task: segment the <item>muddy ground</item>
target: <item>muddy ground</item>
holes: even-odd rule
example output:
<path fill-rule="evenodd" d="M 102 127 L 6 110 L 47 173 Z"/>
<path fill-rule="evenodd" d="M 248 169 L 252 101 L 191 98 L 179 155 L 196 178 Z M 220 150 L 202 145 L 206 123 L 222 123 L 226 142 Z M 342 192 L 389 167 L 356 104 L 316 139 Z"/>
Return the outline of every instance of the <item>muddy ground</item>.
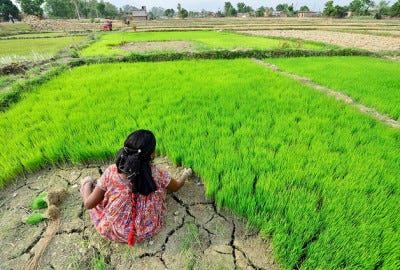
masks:
<path fill-rule="evenodd" d="M 127 43 L 122 46 L 117 46 L 113 48 L 121 49 L 125 51 L 141 53 L 145 53 L 159 51 L 163 51 L 184 52 L 188 52 L 194 51 L 194 47 L 192 43 L 187 41 L 153 41 L 149 42 L 131 42 Z"/>
<path fill-rule="evenodd" d="M 282 37 L 297 38 L 314 41 L 322 42 L 345 47 L 350 47 L 364 49 L 372 51 L 385 51 L 400 50 L 400 37 L 394 37 L 378 36 L 363 34 L 328 31 L 312 30 L 262 30 L 258 31 L 242 31 L 240 32 L 259 36 L 267 36 Z"/>
<path fill-rule="evenodd" d="M 0 269 L 24 269 L 37 250 L 39 241 L 45 234 L 49 221 L 45 221 L 35 225 L 27 225 L 22 221 L 32 212 L 30 205 L 34 197 L 43 191 L 48 191 L 64 188 L 68 191 L 67 197 L 59 207 L 61 211 L 61 223 L 55 235 L 39 260 L 39 269 L 95 269 L 95 264 L 106 265 L 105 269 L 174 269 L 279 269 L 272 256 L 271 244 L 266 240 L 261 238 L 258 231 L 247 226 L 244 220 L 225 210 L 219 210 L 213 200 L 205 197 L 203 184 L 199 178 L 195 176 L 190 179 L 179 192 L 167 195 L 167 211 L 164 230 L 151 240 L 137 244 L 132 249 L 125 244 L 111 242 L 100 237 L 91 223 L 88 213 L 84 210 L 79 192 L 79 180 L 88 175 L 98 176 L 107 168 L 108 164 L 90 164 L 74 166 L 68 165 L 46 168 L 21 178 L 0 192 L 0 258 Z M 155 163 L 166 168 L 176 178 L 184 169 L 173 166 L 166 158 L 157 157 Z"/>

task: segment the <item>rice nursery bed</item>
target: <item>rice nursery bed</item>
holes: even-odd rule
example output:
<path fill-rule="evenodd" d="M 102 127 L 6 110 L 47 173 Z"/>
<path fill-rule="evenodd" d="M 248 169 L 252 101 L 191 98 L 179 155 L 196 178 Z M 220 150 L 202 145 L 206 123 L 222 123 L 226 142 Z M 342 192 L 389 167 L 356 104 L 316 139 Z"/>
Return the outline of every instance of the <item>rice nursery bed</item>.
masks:
<path fill-rule="evenodd" d="M 400 131 L 389 128 L 348 106 L 248 60 L 178 61 L 172 62 L 103 64 L 79 67 L 65 72 L 40 86 L 34 87 L 17 103 L 0 113 L 0 132 L 7 135 L 0 137 L 0 180 L 2 186 L 24 171 L 32 171 L 48 163 L 79 162 L 113 157 L 127 134 L 140 127 L 153 130 L 158 140 L 157 152 L 168 156 L 176 163 L 191 167 L 204 179 L 208 196 L 215 196 L 219 205 L 228 207 L 247 218 L 250 223 L 261 228 L 264 235 L 272 238 L 275 255 L 285 269 L 335 269 L 339 268 L 360 269 L 397 269 L 400 264 L 399 202 Z"/>
<path fill-rule="evenodd" d="M 309 78 L 315 82 L 345 93 L 361 103 L 374 108 L 381 112 L 389 115 L 396 120 L 400 120 L 400 62 L 384 59 L 365 57 L 311 57 L 307 58 L 301 57 L 302 58 L 268 59 L 266 61 L 276 65 L 283 70 Z"/>
<path fill-rule="evenodd" d="M 8 63 L 14 60 L 20 61 L 23 60 L 35 60 L 35 58 L 48 58 L 53 56 L 60 50 L 71 45 L 76 45 L 86 39 L 88 37 L 82 36 L 74 36 L 72 37 L 46 38 L 22 39 L 0 40 L 0 64 Z"/>
<path fill-rule="evenodd" d="M 82 56 L 110 55 L 126 55 L 132 53 L 122 49 L 121 45 L 131 42 L 162 41 L 171 41 L 175 40 L 184 41 L 189 41 L 193 43 L 193 49 L 199 51 L 221 49 L 257 49 L 280 48 L 298 48 L 313 49 L 334 48 L 334 46 L 313 42 L 306 42 L 293 40 L 250 36 L 228 32 L 206 31 L 187 31 L 185 32 L 174 31 L 170 32 L 134 32 L 112 33 L 105 34 L 101 36 L 99 41 L 82 50 Z"/>

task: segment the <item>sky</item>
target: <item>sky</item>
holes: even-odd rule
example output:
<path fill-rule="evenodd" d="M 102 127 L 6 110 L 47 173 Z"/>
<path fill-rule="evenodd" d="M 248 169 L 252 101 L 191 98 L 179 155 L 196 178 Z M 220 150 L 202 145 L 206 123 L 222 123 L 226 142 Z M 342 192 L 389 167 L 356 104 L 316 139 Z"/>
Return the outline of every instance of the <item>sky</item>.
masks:
<path fill-rule="evenodd" d="M 116 0 L 104 0 L 110 2 L 118 7 L 128 4 L 137 7 L 146 6 L 148 10 L 155 6 L 158 7 L 168 8 L 172 8 L 176 10 L 177 3 L 181 3 L 182 7 L 188 10 L 199 11 L 203 9 L 210 11 L 216 11 L 221 10 L 222 12 L 224 7 L 224 3 L 230 0 L 217 1 L 213 0 L 167 0 L 159 1 L 155 0 L 151 1 L 146 0 L 138 1 Z M 295 9 L 298 9 L 302 6 L 307 5 L 311 10 L 316 11 L 323 11 L 324 5 L 328 0 L 317 1 L 313 0 L 274 0 L 270 1 L 266 0 L 263 1 L 259 0 L 241 0 L 237 1 L 230 1 L 234 7 L 236 7 L 237 2 L 244 2 L 245 4 L 251 6 L 254 10 L 261 6 L 273 7 L 274 8 L 279 4 L 286 3 L 290 5 L 293 3 Z M 334 5 L 348 5 L 352 0 L 334 0 Z"/>

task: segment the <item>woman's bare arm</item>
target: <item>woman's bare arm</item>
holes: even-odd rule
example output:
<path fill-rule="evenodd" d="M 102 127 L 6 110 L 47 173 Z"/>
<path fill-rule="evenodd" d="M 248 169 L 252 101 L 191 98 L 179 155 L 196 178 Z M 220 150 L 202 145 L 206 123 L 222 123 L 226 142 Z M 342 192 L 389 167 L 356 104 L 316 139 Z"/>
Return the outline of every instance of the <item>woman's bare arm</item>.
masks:
<path fill-rule="evenodd" d="M 84 205 L 86 209 L 91 209 L 95 207 L 104 197 L 105 191 L 100 188 L 97 185 L 93 190 L 93 182 L 88 182 L 83 185 L 83 199 Z"/>
<path fill-rule="evenodd" d="M 179 190 L 184 184 L 187 179 L 193 174 L 192 169 L 188 168 L 190 169 L 185 169 L 185 170 L 181 176 L 177 179 L 171 179 L 170 183 L 168 184 L 167 189 L 169 191 L 175 192 Z"/>

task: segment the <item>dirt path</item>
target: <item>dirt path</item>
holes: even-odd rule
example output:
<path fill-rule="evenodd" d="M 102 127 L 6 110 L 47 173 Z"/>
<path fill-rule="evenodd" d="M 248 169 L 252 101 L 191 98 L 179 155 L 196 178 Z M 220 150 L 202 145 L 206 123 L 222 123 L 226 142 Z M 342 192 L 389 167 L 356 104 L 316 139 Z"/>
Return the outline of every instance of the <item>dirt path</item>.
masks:
<path fill-rule="evenodd" d="M 386 115 L 380 113 L 375 109 L 356 102 L 349 96 L 341 92 L 339 92 L 313 82 L 308 78 L 287 72 L 282 70 L 278 67 L 272 64 L 263 61 L 258 59 L 251 59 L 257 63 L 266 67 L 272 70 L 280 73 L 288 77 L 296 80 L 303 84 L 307 85 L 317 90 L 326 94 L 326 95 L 335 97 L 336 99 L 352 105 L 359 109 L 362 112 L 372 116 L 385 124 L 395 128 L 400 128 L 400 122 L 393 119 Z"/>
<path fill-rule="evenodd" d="M 352 47 L 364 49 L 372 51 L 387 51 L 400 50 L 400 37 L 392 37 L 378 36 L 363 34 L 339 32 L 330 31 L 310 30 L 261 30 L 259 31 L 243 31 L 239 32 L 258 36 L 267 36 L 282 37 L 297 38 L 314 41 L 322 42 L 345 47 Z"/>
<path fill-rule="evenodd" d="M 94 264 L 103 261 L 107 269 L 159 269 L 279 269 L 272 257 L 272 251 L 269 243 L 261 238 L 257 230 L 247 228 L 243 220 L 224 210 L 218 210 L 213 200 L 205 198 L 203 184 L 199 178 L 195 177 L 189 180 L 179 192 L 167 196 L 168 211 L 165 220 L 165 228 L 159 235 L 148 241 L 136 244 L 133 249 L 124 244 L 111 242 L 101 238 L 92 225 L 88 213 L 84 210 L 79 193 L 79 182 L 82 177 L 89 175 L 98 176 L 109 165 L 103 164 L 91 164 L 86 166 L 76 166 L 50 167 L 29 175 L 0 191 L 0 251 L 0 269 L 23 269 L 35 252 L 38 243 L 45 234 L 47 223 L 43 222 L 36 225 L 26 225 L 22 221 L 31 212 L 29 208 L 33 198 L 43 191 L 65 188 L 69 191 L 66 200 L 59 206 L 61 210 L 61 222 L 60 227 L 39 261 L 39 269 L 95 269 Z M 166 168 L 176 177 L 183 169 L 175 167 L 165 158 L 156 158 L 155 163 Z"/>

